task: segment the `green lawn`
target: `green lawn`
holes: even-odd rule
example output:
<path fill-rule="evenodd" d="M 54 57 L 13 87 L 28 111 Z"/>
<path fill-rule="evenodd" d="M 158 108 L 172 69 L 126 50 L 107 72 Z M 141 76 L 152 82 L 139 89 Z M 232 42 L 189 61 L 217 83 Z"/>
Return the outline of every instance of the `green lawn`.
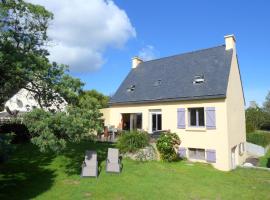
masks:
<path fill-rule="evenodd" d="M 240 169 L 230 172 L 223 172 L 216 170 L 209 165 L 201 164 L 190 164 L 184 161 L 172 163 L 152 162 L 142 163 L 123 159 L 124 168 L 122 174 L 109 174 L 105 173 L 104 162 L 109 144 L 95 144 L 88 142 L 84 142 L 78 145 L 70 145 L 65 153 L 57 156 L 50 154 L 40 154 L 36 148 L 29 144 L 19 146 L 10 161 L 0 167 L 0 199 L 79 199 L 270 199 L 270 172 L 261 170 L 247 169 Z M 97 149 L 102 168 L 101 173 L 98 179 L 92 178 L 81 178 L 79 175 L 85 149 Z"/>

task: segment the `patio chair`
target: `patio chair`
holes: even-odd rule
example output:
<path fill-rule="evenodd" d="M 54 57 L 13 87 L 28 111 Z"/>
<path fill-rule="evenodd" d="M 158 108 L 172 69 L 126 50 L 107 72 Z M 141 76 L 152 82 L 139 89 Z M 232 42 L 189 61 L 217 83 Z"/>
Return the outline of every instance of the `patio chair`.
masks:
<path fill-rule="evenodd" d="M 120 173 L 121 171 L 121 166 L 122 166 L 121 162 L 119 158 L 119 150 L 115 148 L 108 148 L 108 155 L 106 163 L 106 172 L 113 172 Z"/>
<path fill-rule="evenodd" d="M 95 151 L 91 151 L 87 150 L 85 154 L 85 160 L 83 162 L 82 167 L 82 171 L 81 176 L 84 177 L 97 177 L 98 175 L 98 168 L 97 153 Z"/>

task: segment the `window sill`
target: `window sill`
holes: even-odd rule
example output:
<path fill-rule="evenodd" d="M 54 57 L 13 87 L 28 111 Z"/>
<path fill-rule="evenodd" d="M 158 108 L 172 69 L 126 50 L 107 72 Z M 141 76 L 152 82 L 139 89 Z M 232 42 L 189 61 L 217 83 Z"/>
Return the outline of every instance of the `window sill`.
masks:
<path fill-rule="evenodd" d="M 201 132 L 205 132 L 207 130 L 206 127 L 188 127 L 184 130 L 188 131 L 192 131 Z"/>

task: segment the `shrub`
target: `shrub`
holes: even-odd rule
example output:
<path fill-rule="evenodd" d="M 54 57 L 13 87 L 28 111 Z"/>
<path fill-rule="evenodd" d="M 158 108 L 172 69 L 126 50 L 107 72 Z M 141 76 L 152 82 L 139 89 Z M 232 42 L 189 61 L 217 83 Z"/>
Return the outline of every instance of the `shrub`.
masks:
<path fill-rule="evenodd" d="M 178 159 L 177 150 L 179 144 L 180 146 L 180 140 L 177 134 L 175 133 L 164 133 L 158 138 L 157 143 L 157 148 L 161 156 L 161 159 L 169 162 L 174 161 Z"/>
<path fill-rule="evenodd" d="M 122 133 L 117 142 L 117 146 L 120 150 L 120 151 L 124 153 L 129 152 L 135 152 L 142 148 L 146 147 L 149 143 L 149 138 L 147 133 L 145 132 L 133 131 L 127 132 L 129 131 L 126 131 Z"/>
<path fill-rule="evenodd" d="M 8 158 L 9 153 L 13 150 L 13 146 L 12 146 L 11 142 L 14 136 L 14 134 L 12 133 L 7 133 L 3 134 L 0 134 L 0 163 L 1 163 L 7 160 Z"/>
<path fill-rule="evenodd" d="M 247 141 L 261 146 L 265 146 L 264 147 L 270 144 L 270 134 L 269 132 L 259 131 L 255 131 L 257 132 L 248 133 L 247 136 Z"/>
<path fill-rule="evenodd" d="M 255 128 L 253 124 L 249 122 L 246 122 L 246 132 L 249 133 L 256 131 L 255 130 Z"/>

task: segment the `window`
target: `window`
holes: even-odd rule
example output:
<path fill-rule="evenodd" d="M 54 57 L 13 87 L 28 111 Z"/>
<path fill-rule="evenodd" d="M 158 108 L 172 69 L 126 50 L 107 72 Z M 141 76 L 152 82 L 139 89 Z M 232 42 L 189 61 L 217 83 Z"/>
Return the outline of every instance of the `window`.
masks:
<path fill-rule="evenodd" d="M 194 159 L 205 160 L 205 149 L 190 148 L 188 149 L 189 151 L 189 158 Z"/>
<path fill-rule="evenodd" d="M 205 126 L 204 108 L 190 108 L 188 109 L 189 113 L 189 126 L 197 126 L 195 127 L 201 126 Z"/>
<path fill-rule="evenodd" d="M 239 144 L 239 155 L 243 155 L 245 150 L 244 143 L 243 142 Z"/>
<path fill-rule="evenodd" d="M 16 99 L 17 106 L 20 108 L 24 107 L 23 106 L 23 103 L 20 99 Z"/>
<path fill-rule="evenodd" d="M 159 114 L 153 113 L 152 116 L 152 130 L 153 132 L 157 131 L 161 131 L 162 129 L 162 118 L 161 114 Z"/>
<path fill-rule="evenodd" d="M 205 75 L 197 75 L 194 77 L 193 84 L 200 84 L 204 83 L 204 79 L 205 81 L 204 76 Z"/>
<path fill-rule="evenodd" d="M 131 86 L 127 88 L 128 93 L 129 92 L 133 92 L 135 89 L 135 85 L 131 85 Z"/>
<path fill-rule="evenodd" d="M 137 114 L 136 115 L 136 128 L 138 129 L 142 129 L 142 115 L 143 114 L 139 113 Z"/>
<path fill-rule="evenodd" d="M 161 80 L 158 80 L 154 82 L 154 86 L 156 87 L 161 85 Z"/>
<path fill-rule="evenodd" d="M 162 117 L 161 110 L 159 109 L 152 109 L 154 110 L 149 110 L 150 112 L 150 123 L 151 123 L 149 132 L 154 132 L 163 130 L 162 129 Z"/>

